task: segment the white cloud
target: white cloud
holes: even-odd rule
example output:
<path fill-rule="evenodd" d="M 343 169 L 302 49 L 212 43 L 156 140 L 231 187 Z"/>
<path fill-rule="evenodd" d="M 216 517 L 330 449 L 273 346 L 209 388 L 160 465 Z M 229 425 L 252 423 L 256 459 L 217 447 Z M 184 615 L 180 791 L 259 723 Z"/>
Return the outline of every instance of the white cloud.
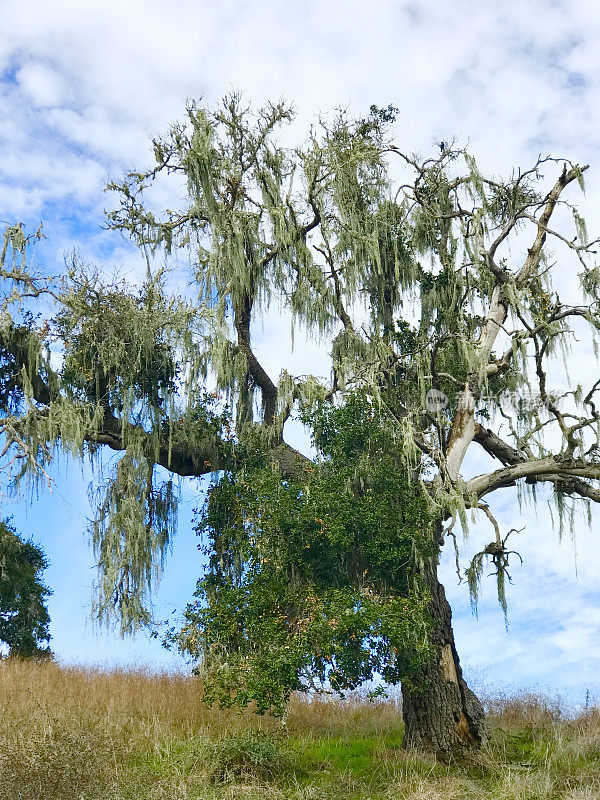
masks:
<path fill-rule="evenodd" d="M 35 106 L 40 108 L 59 105 L 63 99 L 64 91 L 62 80 L 57 72 L 44 64 L 36 63 L 29 63 L 20 68 L 16 77 L 24 92 L 31 100 Z"/>

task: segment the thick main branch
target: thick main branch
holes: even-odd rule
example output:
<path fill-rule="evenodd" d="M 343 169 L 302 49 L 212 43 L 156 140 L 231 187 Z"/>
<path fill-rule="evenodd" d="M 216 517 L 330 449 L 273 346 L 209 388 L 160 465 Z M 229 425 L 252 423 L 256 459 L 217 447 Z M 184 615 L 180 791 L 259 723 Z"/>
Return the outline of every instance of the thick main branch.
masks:
<path fill-rule="evenodd" d="M 243 352 L 246 358 L 249 374 L 256 386 L 261 390 L 263 406 L 263 421 L 265 425 L 271 426 L 275 422 L 277 394 L 277 388 L 256 357 L 252 349 L 250 330 L 252 310 L 252 301 L 248 293 L 245 293 L 242 299 L 234 308 L 234 323 L 236 330 L 239 349 Z"/>
<path fill-rule="evenodd" d="M 553 456 L 543 458 L 527 460 L 505 468 L 474 477 L 465 484 L 464 490 L 466 498 L 474 495 L 481 497 L 500 488 L 512 486 L 520 479 L 525 478 L 528 482 L 549 481 L 557 481 L 568 485 L 578 478 L 592 480 L 600 480 L 600 464 L 592 464 L 579 461 L 558 459 Z M 596 487 L 589 486 L 590 491 Z M 579 491 L 572 488 L 571 491 Z"/>

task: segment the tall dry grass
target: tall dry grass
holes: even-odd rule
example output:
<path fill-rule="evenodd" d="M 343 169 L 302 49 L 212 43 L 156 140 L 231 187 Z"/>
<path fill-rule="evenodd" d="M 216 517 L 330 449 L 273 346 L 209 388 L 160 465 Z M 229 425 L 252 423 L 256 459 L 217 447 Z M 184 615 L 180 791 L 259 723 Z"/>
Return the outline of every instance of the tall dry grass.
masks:
<path fill-rule="evenodd" d="M 402 726 L 400 705 L 394 701 L 369 703 L 356 696 L 342 702 L 293 698 L 284 720 L 207 708 L 201 702 L 198 681 L 188 676 L 134 671 L 63 668 L 51 663 L 30 663 L 0 660 L 0 800 L 211 800 L 233 798 L 317 800 L 374 800 L 484 800 L 588 800 L 600 798 L 600 714 L 596 709 L 576 718 L 566 717 L 556 705 L 534 696 L 490 704 L 491 741 L 474 764 L 445 766 L 428 757 L 400 750 Z"/>
<path fill-rule="evenodd" d="M 45 713 L 73 719 L 91 715 L 109 728 L 120 721 L 155 727 L 163 725 L 196 734 L 199 730 L 211 735 L 244 731 L 278 732 L 283 728 L 296 734 L 343 736 L 360 732 L 366 736 L 379 736 L 400 730 L 402 726 L 400 702 L 394 699 L 371 703 L 363 701 L 359 695 L 352 695 L 346 700 L 333 700 L 326 697 L 307 698 L 294 695 L 282 720 L 267 715 L 259 716 L 250 711 L 242 712 L 206 707 L 201 700 L 201 687 L 198 678 L 181 674 L 151 672 L 146 669 L 110 669 L 75 667 L 62 667 L 52 662 L 29 662 L 16 659 L 0 660 L 0 712 L 11 715 Z"/>

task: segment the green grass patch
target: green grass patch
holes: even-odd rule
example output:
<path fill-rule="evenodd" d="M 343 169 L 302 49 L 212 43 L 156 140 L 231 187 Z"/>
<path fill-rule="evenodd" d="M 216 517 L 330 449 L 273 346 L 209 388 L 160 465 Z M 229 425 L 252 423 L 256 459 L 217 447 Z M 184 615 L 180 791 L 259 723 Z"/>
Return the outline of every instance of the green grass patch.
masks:
<path fill-rule="evenodd" d="M 304 739 L 291 744 L 292 750 L 296 756 L 298 765 L 308 771 L 328 770 L 332 772 L 348 773 L 357 776 L 371 775 L 375 769 L 380 768 L 381 754 L 382 750 L 386 748 L 396 750 L 400 748 L 402 736 L 387 736 L 382 739 L 361 736 L 340 738 Z"/>

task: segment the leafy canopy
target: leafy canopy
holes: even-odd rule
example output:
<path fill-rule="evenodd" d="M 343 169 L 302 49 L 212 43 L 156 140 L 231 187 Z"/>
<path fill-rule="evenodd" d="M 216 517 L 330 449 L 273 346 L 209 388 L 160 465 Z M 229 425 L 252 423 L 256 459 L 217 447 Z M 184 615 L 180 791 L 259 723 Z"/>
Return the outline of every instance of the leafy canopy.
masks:
<path fill-rule="evenodd" d="M 341 693 L 379 676 L 393 685 L 407 679 L 428 655 L 427 593 L 418 576 L 416 565 L 435 554 L 428 503 L 418 488 L 418 464 L 411 475 L 398 461 L 396 433 L 364 395 L 352 394 L 341 408 L 322 405 L 308 418 L 321 458 L 295 476 L 283 480 L 279 469 L 248 462 L 239 470 L 227 472 L 211 486 L 198 528 L 209 567 L 199 582 L 195 602 L 187 608 L 185 627 L 174 638 L 179 647 L 200 661 L 206 700 L 243 706 L 253 701 L 260 712 L 272 707 L 280 712 L 291 691 L 330 688 Z"/>

